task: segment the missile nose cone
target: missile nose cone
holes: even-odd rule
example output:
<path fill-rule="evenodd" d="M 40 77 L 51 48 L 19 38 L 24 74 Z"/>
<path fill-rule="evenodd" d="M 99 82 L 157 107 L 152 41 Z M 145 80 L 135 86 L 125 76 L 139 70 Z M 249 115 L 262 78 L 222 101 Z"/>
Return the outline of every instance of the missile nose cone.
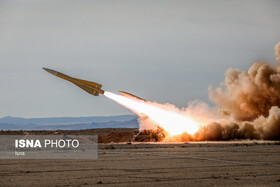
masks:
<path fill-rule="evenodd" d="M 43 67 L 44 70 L 54 75 L 57 75 L 58 73 L 59 72 L 46 68 Z"/>

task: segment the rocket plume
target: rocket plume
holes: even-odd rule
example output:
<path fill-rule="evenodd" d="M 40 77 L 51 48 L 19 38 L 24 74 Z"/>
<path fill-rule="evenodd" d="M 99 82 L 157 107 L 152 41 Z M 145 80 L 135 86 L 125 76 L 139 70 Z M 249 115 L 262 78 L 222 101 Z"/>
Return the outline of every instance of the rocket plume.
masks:
<path fill-rule="evenodd" d="M 210 85 L 209 90 L 209 97 L 218 107 L 211 107 L 202 102 L 193 102 L 187 108 L 179 109 L 172 105 L 168 104 L 160 104 L 153 102 L 145 101 L 114 94 L 106 91 L 104 95 L 136 113 L 139 117 L 139 130 L 150 129 L 156 129 L 158 125 L 168 133 L 164 141 L 190 141 L 213 140 L 246 139 L 280 139 L 280 66 L 272 67 L 264 63 L 254 63 L 247 72 L 235 69 L 230 69 L 226 71 L 225 78 L 221 88 L 213 89 Z M 275 47 L 275 51 L 276 59 L 280 61 L 280 41 Z"/>
<path fill-rule="evenodd" d="M 191 117 L 187 116 L 175 111 L 168 108 L 161 107 L 151 102 L 147 101 L 138 100 L 109 92 L 106 91 L 104 94 L 107 97 L 113 100 L 137 114 L 140 118 L 145 119 L 149 118 L 154 124 L 155 125 L 159 126 L 165 130 L 168 134 L 172 136 L 177 135 L 184 133 L 193 134 L 198 131 L 199 127 L 199 124 L 192 119 Z"/>

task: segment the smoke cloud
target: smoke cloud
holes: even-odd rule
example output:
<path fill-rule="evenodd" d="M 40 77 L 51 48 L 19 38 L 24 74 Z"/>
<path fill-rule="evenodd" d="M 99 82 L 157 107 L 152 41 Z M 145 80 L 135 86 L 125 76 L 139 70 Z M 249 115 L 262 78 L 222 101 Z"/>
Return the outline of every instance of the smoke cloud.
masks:
<path fill-rule="evenodd" d="M 280 67 L 270 67 L 269 65 L 262 63 L 254 63 L 247 72 L 235 69 L 231 69 L 227 70 L 226 75 L 225 81 L 222 85 L 224 89 L 220 88 L 214 89 L 211 86 L 209 89 L 209 96 L 212 101 L 223 109 L 225 114 L 230 115 L 233 119 L 241 121 L 248 120 L 252 120 L 261 115 L 267 117 L 272 106 L 280 106 Z"/>
<path fill-rule="evenodd" d="M 275 46 L 275 50 L 276 60 L 280 61 L 280 42 L 277 42 L 279 43 Z"/>
<path fill-rule="evenodd" d="M 231 68 L 226 71 L 225 76 L 225 81 L 220 85 L 222 86 L 214 89 L 211 85 L 209 88 L 209 97 L 211 101 L 215 103 L 217 107 L 211 108 L 203 103 L 193 103 L 187 108 L 183 111 L 188 114 L 201 124 L 199 131 L 192 135 L 185 133 L 177 136 L 169 137 L 168 135 L 165 141 L 191 141 L 214 140 L 245 139 L 280 139 L 280 65 L 273 67 L 265 63 L 256 62 L 247 71 L 243 71 Z M 276 59 L 280 61 L 280 41 L 275 47 L 275 51 Z"/>

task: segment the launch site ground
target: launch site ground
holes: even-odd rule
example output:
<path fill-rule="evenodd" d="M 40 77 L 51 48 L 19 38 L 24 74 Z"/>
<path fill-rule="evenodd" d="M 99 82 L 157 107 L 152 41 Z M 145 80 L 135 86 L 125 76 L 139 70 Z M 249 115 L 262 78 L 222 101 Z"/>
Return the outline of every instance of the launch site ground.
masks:
<path fill-rule="evenodd" d="M 0 160 L 0 186 L 90 186 L 94 185 L 107 186 L 280 186 L 280 141 L 240 140 L 232 141 L 219 141 L 197 142 L 173 143 L 126 142 L 110 143 L 98 143 L 98 159 L 94 160 Z M 114 133 L 127 133 L 131 130 L 123 129 L 119 130 L 115 128 Z M 9 131 L 4 133 L 3 130 L 0 134 L 16 134 L 16 132 Z M 19 132 L 22 133 L 31 133 L 29 132 Z"/>

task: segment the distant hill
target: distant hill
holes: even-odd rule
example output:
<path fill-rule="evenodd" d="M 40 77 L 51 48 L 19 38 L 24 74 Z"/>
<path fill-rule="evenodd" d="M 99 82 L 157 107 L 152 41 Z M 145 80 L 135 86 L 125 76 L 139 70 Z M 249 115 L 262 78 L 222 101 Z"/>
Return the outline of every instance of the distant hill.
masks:
<path fill-rule="evenodd" d="M 137 128 L 138 126 L 137 120 L 137 116 L 131 115 L 122 115 L 118 116 L 107 116 L 85 117 L 62 117 L 40 118 L 31 118 L 9 117 L 11 116 L 0 118 L 0 130 L 59 130 L 57 129 L 66 130 L 92 129 L 95 128 L 123 128 L 121 127 L 130 128 Z"/>

